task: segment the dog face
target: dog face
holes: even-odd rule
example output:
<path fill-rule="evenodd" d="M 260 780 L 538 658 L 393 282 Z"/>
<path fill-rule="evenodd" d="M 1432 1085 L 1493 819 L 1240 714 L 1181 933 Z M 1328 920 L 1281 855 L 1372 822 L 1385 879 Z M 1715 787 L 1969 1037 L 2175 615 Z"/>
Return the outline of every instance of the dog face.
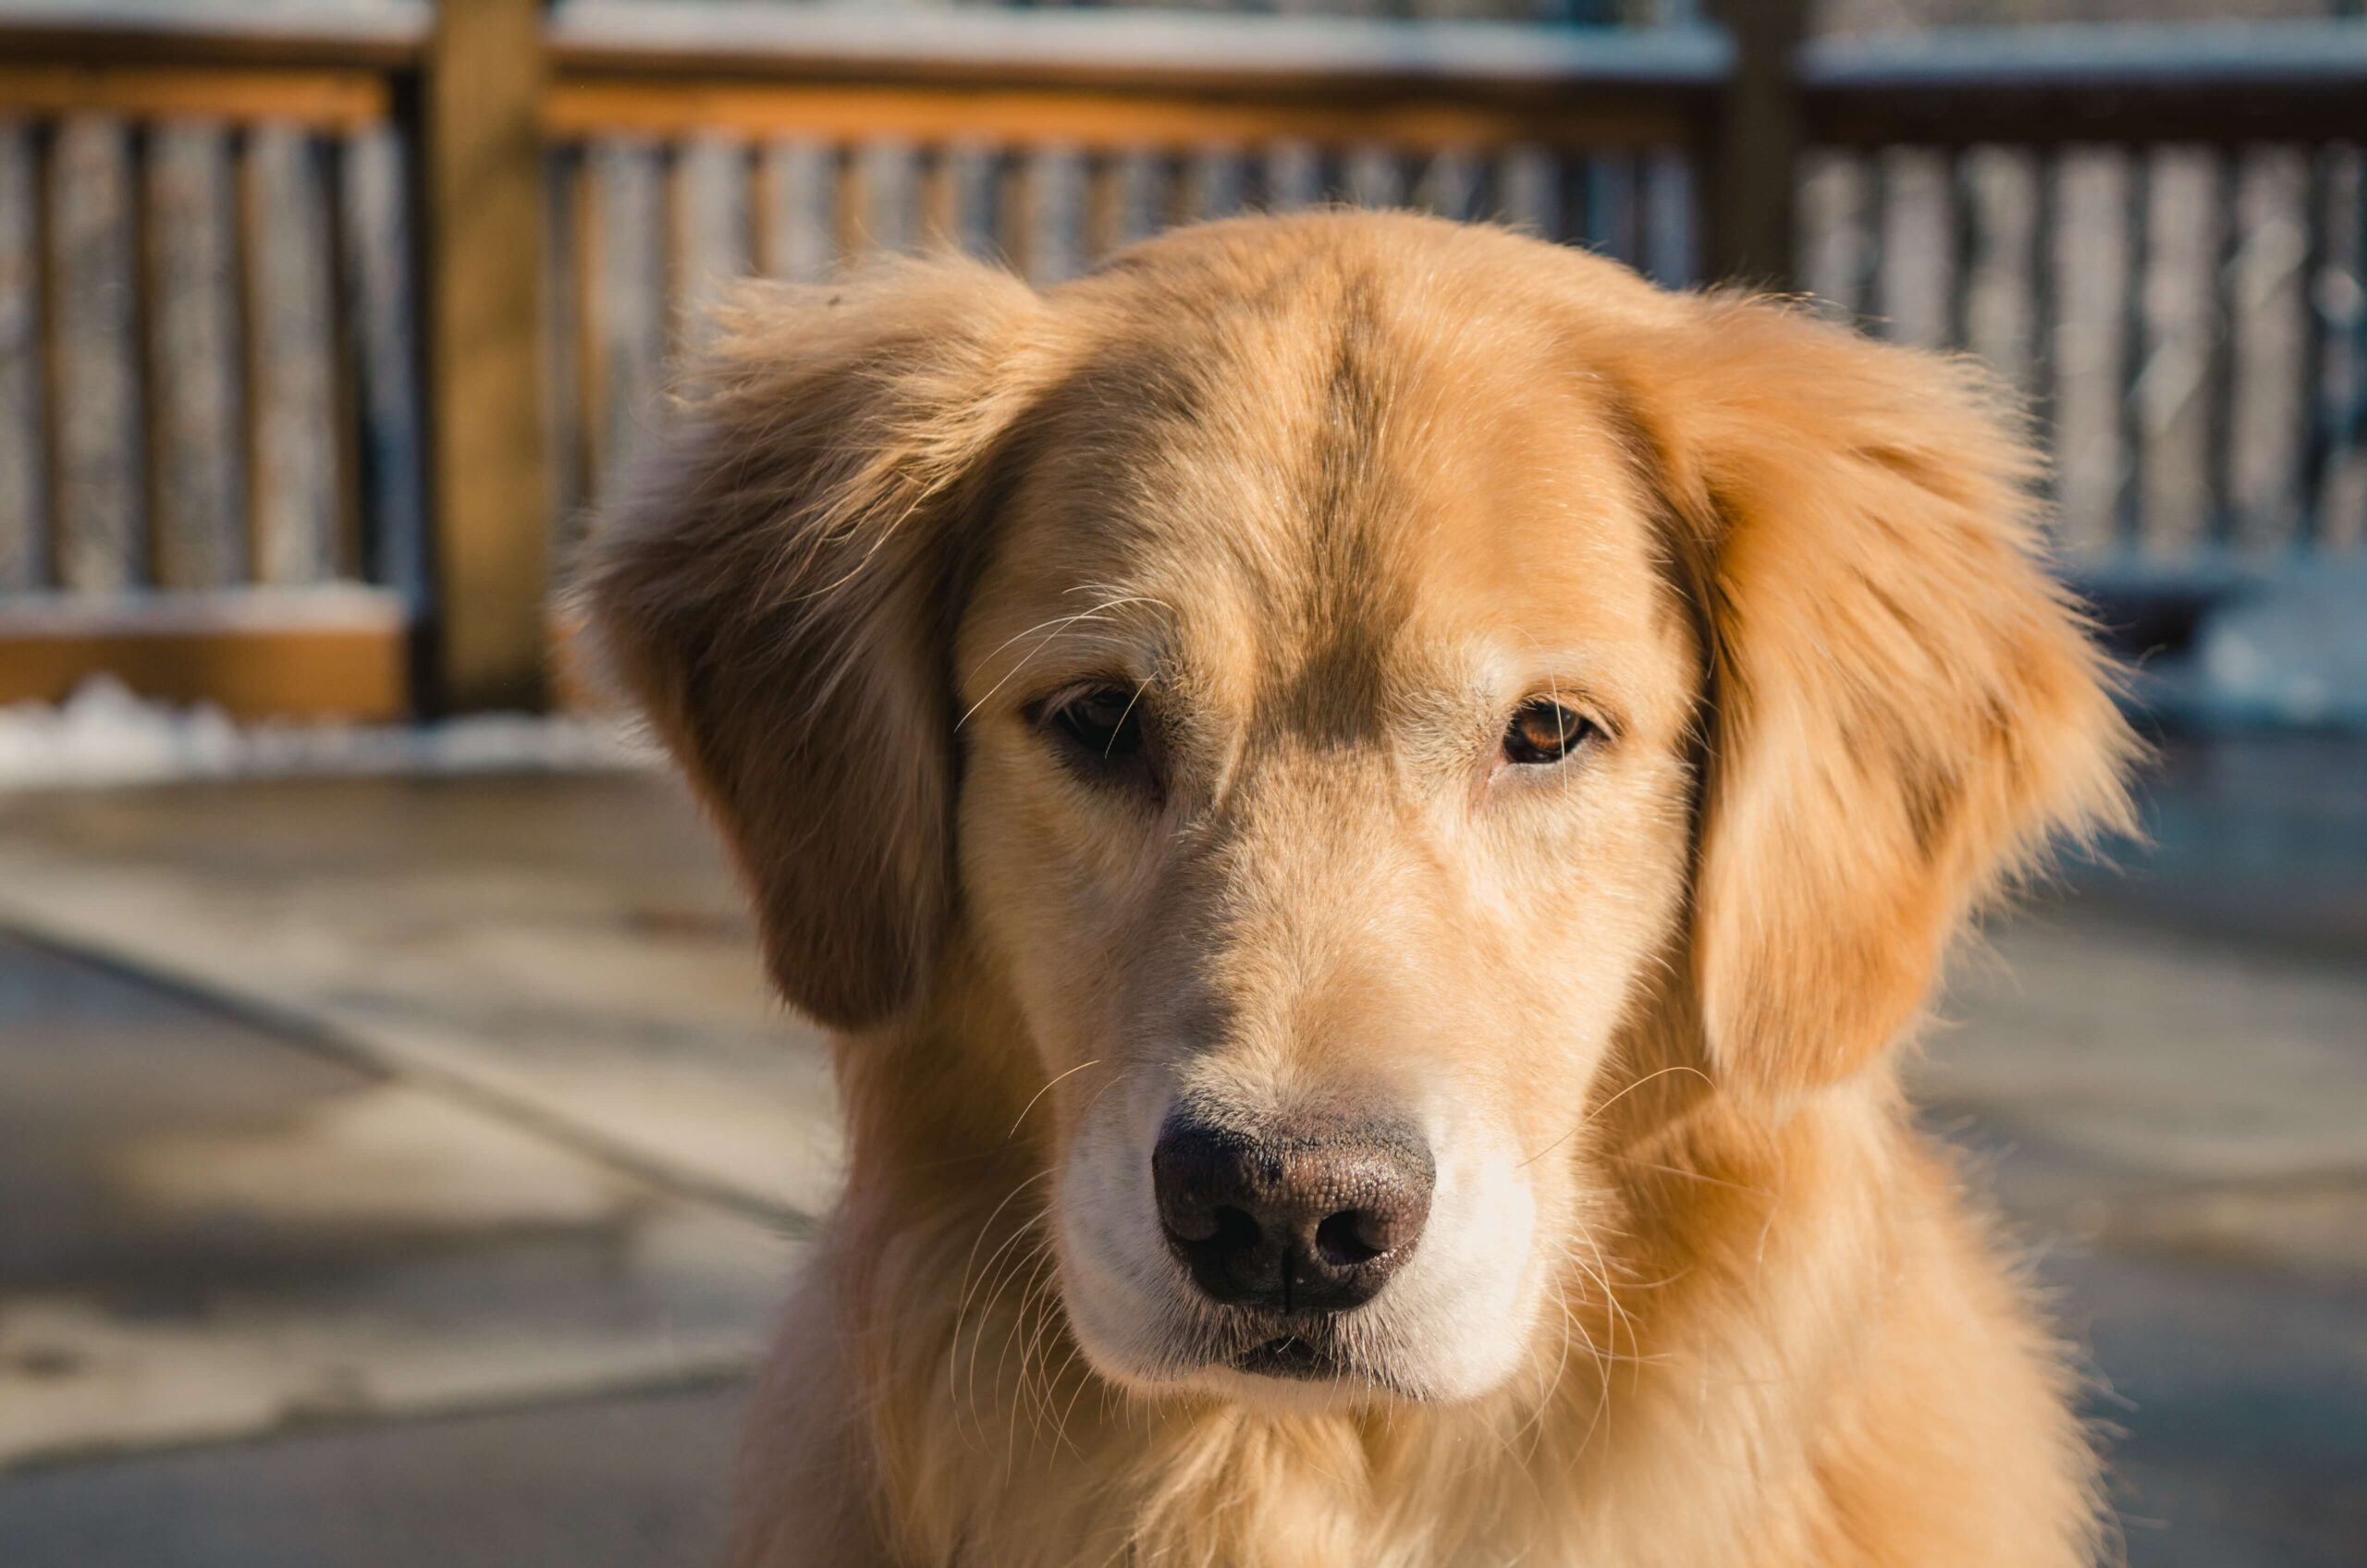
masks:
<path fill-rule="evenodd" d="M 1639 1080 L 1642 1033 L 1690 1042 L 1683 1072 L 1770 1105 L 1849 1079 L 1909 1020 L 1962 913 L 2056 828 L 2112 811 L 2125 740 L 2076 624 L 2030 560 L 2016 449 L 1952 371 L 1749 304 L 1663 296 L 1613 267 L 1510 236 L 1410 219 L 1331 215 L 1216 226 L 1158 240 L 1048 296 L 957 263 L 743 306 L 692 416 L 607 533 L 588 591 L 614 658 L 725 824 L 757 898 L 775 974 L 792 1000 L 841 1029 L 892 1028 L 926 1011 L 1015 1016 L 1021 1049 L 971 1068 L 1017 1096 L 1045 1164 L 1062 1304 L 1091 1364 L 1122 1385 L 1255 1401 L 1475 1397 L 1508 1380 L 1600 1223 L 1604 1105 Z"/>
<path fill-rule="evenodd" d="M 1503 1378 L 1523 1346 L 1580 1201 L 1582 1145 L 1586 1096 L 1642 966 L 1663 945 L 1683 891 L 1689 807 L 1686 734 L 1699 676 L 1689 621 L 1657 557 L 1647 497 L 1600 397 L 1575 370 L 1513 350 L 1512 321 L 1440 333 L 1411 294 L 1392 298 L 1340 277 L 1303 280 L 1098 349 L 1039 410 L 956 640 L 964 761 L 957 837 L 970 914 L 1012 986 L 1050 1083 L 1061 1284 L 1079 1339 L 1106 1374 L 1272 1398 L 1278 1373 L 1326 1391 L 1370 1384 L 1427 1398 L 1470 1394 Z M 1178 278 L 1166 267 L 1104 284 L 1112 318 L 1149 321 Z"/>

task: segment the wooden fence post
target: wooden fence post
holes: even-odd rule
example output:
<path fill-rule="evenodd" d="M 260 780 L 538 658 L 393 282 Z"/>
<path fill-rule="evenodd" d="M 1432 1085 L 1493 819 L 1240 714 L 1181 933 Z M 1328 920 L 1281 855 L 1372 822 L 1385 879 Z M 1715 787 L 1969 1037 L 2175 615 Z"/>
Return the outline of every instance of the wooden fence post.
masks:
<path fill-rule="evenodd" d="M 1709 148 L 1707 177 L 1711 276 L 1780 290 L 1791 288 L 1795 265 L 1795 192 L 1806 136 L 1794 55 L 1807 31 L 1808 0 L 1723 0 L 1716 9 L 1735 43 L 1735 67 L 1723 92 Z"/>
<path fill-rule="evenodd" d="M 542 0 L 436 0 L 423 87 L 423 289 L 426 319 L 424 409 L 427 423 L 435 597 L 428 631 L 432 685 L 425 704 L 444 710 L 539 706 L 545 699 L 551 526 L 542 357 L 543 148 L 538 119 L 544 63 Z"/>

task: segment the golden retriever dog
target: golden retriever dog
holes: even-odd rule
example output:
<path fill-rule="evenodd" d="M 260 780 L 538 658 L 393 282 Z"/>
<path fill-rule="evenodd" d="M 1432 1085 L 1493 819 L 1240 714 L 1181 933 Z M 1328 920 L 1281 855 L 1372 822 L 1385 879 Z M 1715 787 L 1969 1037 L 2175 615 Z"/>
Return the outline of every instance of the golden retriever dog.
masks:
<path fill-rule="evenodd" d="M 737 1565 L 1740 1568 L 2084 1564 L 2098 1550 L 2097 1476 L 2066 1361 L 1945 1152 L 1914 1127 L 1895 1070 L 1954 935 L 2062 836 L 2122 826 L 2130 741 L 2082 622 L 2038 560 L 2027 451 L 1974 374 L 1759 300 L 1663 292 L 1610 263 L 1494 228 L 1330 212 L 1179 230 L 1046 289 L 961 260 L 901 262 L 842 285 L 740 295 L 657 453 L 603 526 L 583 582 L 595 633 L 729 838 L 785 997 L 833 1032 L 850 1170 L 754 1399 L 732 1550 Z"/>

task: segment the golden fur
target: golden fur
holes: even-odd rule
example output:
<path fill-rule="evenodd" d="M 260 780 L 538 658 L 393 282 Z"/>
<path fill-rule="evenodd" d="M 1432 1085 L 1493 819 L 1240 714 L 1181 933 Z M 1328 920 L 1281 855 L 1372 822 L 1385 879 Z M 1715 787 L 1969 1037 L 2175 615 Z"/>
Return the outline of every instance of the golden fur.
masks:
<path fill-rule="evenodd" d="M 1245 1568 L 1527 1563 L 1674 1568 L 2083 1564 L 2096 1550 L 2095 1473 L 2064 1361 L 1942 1151 L 1912 1128 L 1893 1063 L 1958 928 L 2059 835 L 2122 826 L 2128 739 L 2080 623 L 2037 563 L 2026 451 L 1972 373 L 1743 297 L 1668 295 L 1610 263 L 1493 229 L 1330 213 L 1181 230 L 1043 292 L 966 262 L 899 263 L 846 285 L 742 295 L 677 425 L 595 543 L 584 596 L 610 661 L 681 761 L 736 851 L 782 991 L 835 1032 L 849 1177 L 754 1398 L 733 1551 L 736 1565 L 1203 1563 Z M 1419 1105 L 1442 1141 L 1440 1256 L 1485 1231 L 1425 1307 L 1364 1307 L 1366 1383 L 1311 1393 L 1194 1360 L 1206 1316 L 1171 1299 L 1134 1237 L 1144 1132 L 1184 1089 L 1269 1104 Z M 1132 684 L 1163 737 L 1157 788 L 1129 797 L 1061 770 L 1040 732 L 1044 694 L 1094 677 Z M 1550 777 L 1490 762 L 1509 706 L 1545 692 L 1601 724 L 1588 752 Z"/>

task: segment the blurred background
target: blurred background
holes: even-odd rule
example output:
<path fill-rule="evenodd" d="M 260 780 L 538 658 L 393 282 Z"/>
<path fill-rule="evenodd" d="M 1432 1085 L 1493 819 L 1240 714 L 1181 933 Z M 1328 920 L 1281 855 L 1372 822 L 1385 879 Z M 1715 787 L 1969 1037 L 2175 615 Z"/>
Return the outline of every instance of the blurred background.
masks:
<path fill-rule="evenodd" d="M 0 0 L 0 1565 L 694 1564 L 713 1556 L 740 1391 L 783 1277 L 832 1192 L 835 1133 L 818 1043 L 765 998 L 742 907 L 680 788 L 578 689 L 546 593 L 608 474 L 634 448 L 717 280 L 748 272 L 820 280 L 875 249 L 960 245 L 1050 281 L 1170 223 L 1338 201 L 1502 220 L 1616 256 L 1676 287 L 1730 278 L 1795 292 L 1878 335 L 1976 353 L 2022 390 L 2051 451 L 2061 563 L 2139 670 L 2130 701 L 2162 753 L 2144 787 L 2150 839 L 2076 871 L 1961 962 L 1918 1089 L 2037 1255 L 2115 1452 L 2118 1551 L 2140 1568 L 2367 1563 L 2367 24 L 2351 0 L 1217 0 L 1148 7 L 709 0 Z"/>

